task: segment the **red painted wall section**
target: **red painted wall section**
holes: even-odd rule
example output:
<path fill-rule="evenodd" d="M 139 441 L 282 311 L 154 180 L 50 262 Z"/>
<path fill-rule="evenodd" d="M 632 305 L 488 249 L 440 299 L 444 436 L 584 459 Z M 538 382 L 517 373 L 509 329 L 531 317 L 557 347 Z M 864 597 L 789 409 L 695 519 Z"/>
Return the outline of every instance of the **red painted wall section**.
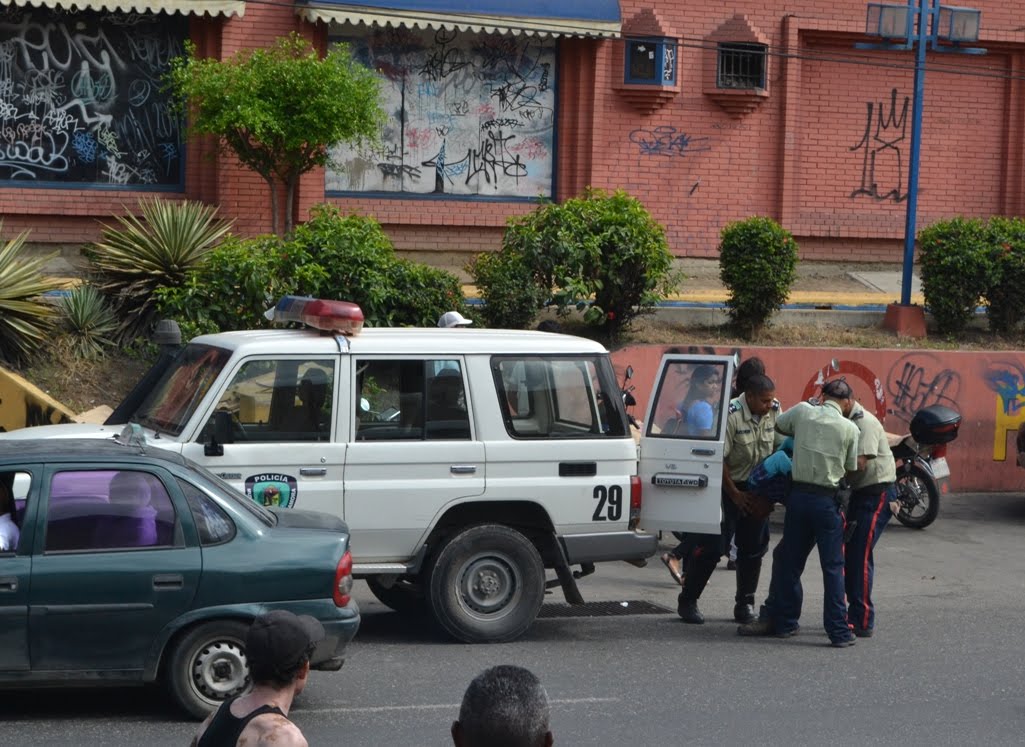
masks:
<path fill-rule="evenodd" d="M 749 347 L 657 346 L 628 346 L 611 355 L 619 378 L 627 365 L 633 366 L 638 405 L 633 414 L 643 420 L 660 360 L 665 352 L 761 357 L 777 388 L 777 395 L 784 409 L 816 393 L 820 382 L 843 375 L 854 388 L 857 400 L 880 416 L 888 432 L 907 433 L 909 420 L 919 408 L 938 403 L 956 409 L 963 417 L 958 439 L 949 446 L 947 456 L 951 470 L 951 486 L 954 491 L 1018 491 L 1025 485 L 1025 471 L 1017 466 L 1014 438 L 1018 427 L 1025 419 L 1025 353 Z"/>

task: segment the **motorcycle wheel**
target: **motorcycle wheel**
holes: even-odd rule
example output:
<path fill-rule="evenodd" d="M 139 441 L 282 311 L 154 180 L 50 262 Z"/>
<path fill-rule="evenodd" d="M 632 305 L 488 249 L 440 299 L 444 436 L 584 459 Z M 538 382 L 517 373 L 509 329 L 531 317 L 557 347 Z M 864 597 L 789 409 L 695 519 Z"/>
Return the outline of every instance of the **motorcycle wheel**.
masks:
<path fill-rule="evenodd" d="M 936 519 L 939 508 L 939 495 L 935 482 L 931 476 L 918 466 L 913 465 L 910 470 L 899 475 L 896 483 L 897 489 L 897 499 L 900 505 L 896 518 L 905 526 L 916 529 L 923 529 L 931 524 Z"/>

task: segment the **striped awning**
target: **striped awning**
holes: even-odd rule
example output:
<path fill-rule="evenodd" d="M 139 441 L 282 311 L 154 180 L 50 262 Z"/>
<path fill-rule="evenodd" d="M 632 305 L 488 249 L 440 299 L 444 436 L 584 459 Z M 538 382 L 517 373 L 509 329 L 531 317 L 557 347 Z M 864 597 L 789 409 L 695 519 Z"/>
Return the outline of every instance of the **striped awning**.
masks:
<path fill-rule="evenodd" d="M 245 0 L 7 0 L 2 4 L 23 7 L 42 7 L 72 11 L 76 10 L 81 11 L 89 10 L 111 12 L 136 13 L 152 13 L 165 12 L 169 14 L 178 13 L 185 15 L 234 15 L 243 16 L 245 9 Z"/>
<path fill-rule="evenodd" d="M 582 37 L 615 37 L 620 35 L 621 24 L 618 0 L 473 0 L 371 0 L 362 3 L 348 0 L 297 0 L 296 10 L 305 20 L 341 24 L 347 23 L 366 26 L 446 29 L 490 33 Z"/>

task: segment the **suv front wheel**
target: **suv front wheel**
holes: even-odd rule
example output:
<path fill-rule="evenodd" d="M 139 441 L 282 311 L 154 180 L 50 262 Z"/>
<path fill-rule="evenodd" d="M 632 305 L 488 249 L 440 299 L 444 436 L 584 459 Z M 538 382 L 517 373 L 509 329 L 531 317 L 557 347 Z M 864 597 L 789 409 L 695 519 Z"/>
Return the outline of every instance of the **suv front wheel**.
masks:
<path fill-rule="evenodd" d="M 457 639 L 468 643 L 509 641 L 519 637 L 533 622 L 541 608 L 545 591 L 545 578 L 543 562 L 535 546 L 520 532 L 502 525 L 486 524 L 466 528 L 455 535 L 445 544 L 437 555 L 430 573 L 428 599 L 433 615 L 445 631 Z"/>

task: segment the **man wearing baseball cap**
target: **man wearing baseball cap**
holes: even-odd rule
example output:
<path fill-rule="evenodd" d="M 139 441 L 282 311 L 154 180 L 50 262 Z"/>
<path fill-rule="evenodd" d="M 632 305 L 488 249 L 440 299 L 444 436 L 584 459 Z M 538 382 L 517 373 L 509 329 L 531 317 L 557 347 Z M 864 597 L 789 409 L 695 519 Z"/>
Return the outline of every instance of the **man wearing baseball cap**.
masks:
<path fill-rule="evenodd" d="M 467 327 L 473 324 L 471 319 L 465 317 L 459 312 L 454 310 L 443 313 L 438 321 L 437 326 L 441 328 L 450 328 Z"/>
<path fill-rule="evenodd" d="M 246 653 L 253 687 L 248 694 L 227 700 L 205 720 L 192 743 L 193 747 L 233 747 L 244 744 L 248 747 L 274 746 L 279 747 L 307 747 L 307 742 L 298 727 L 286 718 L 293 700 L 305 687 L 310 668 L 310 658 L 318 642 L 326 636 L 322 625 L 313 617 L 306 615 L 298 616 L 288 610 L 274 610 L 256 618 L 249 629 L 246 639 Z"/>

